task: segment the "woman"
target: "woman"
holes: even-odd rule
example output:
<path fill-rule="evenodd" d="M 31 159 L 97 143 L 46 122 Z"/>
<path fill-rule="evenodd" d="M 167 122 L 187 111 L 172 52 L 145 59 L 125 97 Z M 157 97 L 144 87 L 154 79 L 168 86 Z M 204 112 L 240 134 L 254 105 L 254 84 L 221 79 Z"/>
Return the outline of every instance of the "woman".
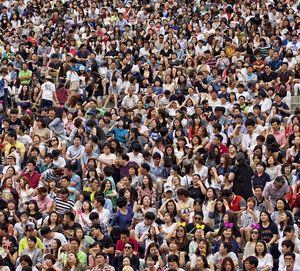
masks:
<path fill-rule="evenodd" d="M 258 260 L 258 264 L 257 269 L 259 271 L 271 271 L 273 267 L 273 258 L 271 254 L 267 252 L 267 246 L 266 242 L 262 240 L 258 240 L 255 247 L 255 256 L 256 256 Z"/>
<path fill-rule="evenodd" d="M 158 256 L 149 254 L 145 259 L 146 264 L 146 268 L 143 270 L 148 271 L 157 271 Z"/>
<path fill-rule="evenodd" d="M 88 246 L 87 246 L 88 244 L 84 239 L 85 234 L 82 228 L 80 227 L 81 228 L 76 228 L 74 232 L 74 237 L 78 239 L 80 242 L 79 250 L 80 249 L 82 251 L 86 251 L 86 250 Z"/>
<path fill-rule="evenodd" d="M 63 115 L 63 109 L 61 108 L 56 108 L 55 110 L 55 114 L 54 118 L 49 125 L 49 129 L 52 131 L 53 135 L 58 137 L 60 141 L 62 146 L 62 151 L 64 155 L 66 151 L 66 131 L 64 125 L 64 123 L 62 119 Z"/>
<path fill-rule="evenodd" d="M 258 162 L 256 165 L 256 169 L 255 174 L 252 179 L 252 185 L 253 187 L 260 186 L 265 187 L 266 184 L 271 181 L 269 174 L 268 174 L 265 172 L 266 168 L 266 164 L 263 162 Z"/>
<path fill-rule="evenodd" d="M 209 187 L 206 192 L 205 200 L 204 201 L 202 206 L 203 218 L 204 223 L 209 223 L 209 212 L 211 209 L 212 204 L 213 204 L 217 197 L 216 190 L 210 187 Z"/>
<path fill-rule="evenodd" d="M 224 222 L 224 227 L 220 230 L 221 232 L 220 236 L 221 236 L 219 240 L 215 243 L 214 248 L 214 252 L 220 251 L 219 250 L 219 246 L 220 248 L 221 243 L 225 242 L 230 243 L 231 247 L 231 251 L 235 253 L 236 254 L 238 254 L 239 246 L 239 245 L 237 241 L 238 240 L 234 234 L 234 223 L 226 222 Z"/>
<path fill-rule="evenodd" d="M 39 210 L 39 208 L 36 200 L 30 200 L 27 207 L 27 211 L 29 218 L 29 220 L 35 224 L 36 228 L 39 228 L 41 225 L 43 216 Z"/>
<path fill-rule="evenodd" d="M 271 181 L 275 180 L 276 177 L 281 175 L 281 165 L 277 163 L 273 156 L 270 156 L 267 160 L 266 167 L 266 171 L 265 171 L 270 177 Z"/>
<path fill-rule="evenodd" d="M 138 187 L 138 199 L 140 199 L 146 195 L 150 197 L 152 203 L 153 205 L 156 201 L 157 191 L 154 186 L 152 178 L 150 175 L 144 175 L 142 185 Z"/>
<path fill-rule="evenodd" d="M 211 262 L 213 256 L 211 253 L 211 249 L 208 241 L 207 240 L 202 238 L 197 244 L 197 246 L 196 250 L 192 249 L 191 250 L 192 241 L 190 244 L 189 256 L 190 262 L 190 268 L 193 269 L 197 264 L 197 259 L 199 256 L 204 257 L 206 258 L 207 262 Z M 198 230 L 199 231 L 202 229 L 198 229 L 195 234 L 195 237 Z"/>
<path fill-rule="evenodd" d="M 252 197 L 251 197 L 247 199 L 247 208 L 246 210 L 242 212 L 241 219 L 241 226 L 240 231 L 242 238 L 244 238 L 245 241 L 249 241 L 250 239 L 251 225 L 253 224 L 257 224 L 259 221 L 259 214 L 260 214 L 258 210 L 254 210 L 256 203 L 255 199 Z"/>
<path fill-rule="evenodd" d="M 54 257 L 57 262 L 57 266 L 62 269 L 64 258 L 65 253 L 63 251 L 62 253 L 62 248 L 63 248 L 60 240 L 58 239 L 53 239 L 51 243 L 51 250 L 49 251 L 51 256 Z"/>
<path fill-rule="evenodd" d="M 188 251 L 189 247 L 189 245 L 190 241 L 185 227 L 181 226 L 179 226 L 179 222 L 178 221 L 175 237 L 177 241 L 179 251 L 185 252 Z"/>
<path fill-rule="evenodd" d="M 34 138 L 35 135 L 38 135 L 40 138 L 42 143 L 47 145 L 50 139 L 50 130 L 48 129 L 46 124 L 44 120 L 40 118 L 36 120 L 33 130 L 31 134 L 31 138 Z"/>
<path fill-rule="evenodd" d="M 103 170 L 104 167 L 108 165 L 109 166 L 111 166 L 114 162 L 116 158 L 116 155 L 112 153 L 111 152 L 111 145 L 108 143 L 107 143 L 102 146 L 102 151 L 99 157 L 100 167 Z"/>
<path fill-rule="evenodd" d="M 210 265 L 212 270 L 221 271 L 221 268 L 223 260 L 227 257 L 230 257 L 232 260 L 236 269 L 238 268 L 238 259 L 236 255 L 236 254 L 231 251 L 232 247 L 230 243 L 228 242 L 222 242 L 220 245 L 218 252 L 215 253 L 212 260 Z"/>
<path fill-rule="evenodd" d="M 260 223 L 259 221 L 260 229 L 260 235 L 261 239 L 265 241 L 268 248 L 269 248 L 274 245 L 274 244 L 278 238 L 278 230 L 276 224 L 272 221 L 270 216 L 268 212 L 262 211 L 260 214 Z"/>
<path fill-rule="evenodd" d="M 210 270 L 209 267 L 208 261 L 206 257 L 201 255 L 200 255 L 196 257 L 196 261 L 195 266 L 196 270 L 203 271 L 208 271 Z"/>
<path fill-rule="evenodd" d="M 28 248 L 23 249 L 20 256 L 25 255 L 29 255 L 32 261 L 33 265 L 33 267 L 40 269 L 41 265 L 42 267 L 43 257 L 42 250 L 36 247 L 37 241 L 37 237 L 33 236 L 30 236 L 27 238 Z"/>
<path fill-rule="evenodd" d="M 140 242 L 143 243 L 144 243 L 145 251 L 147 251 L 149 245 L 154 242 L 155 243 L 156 243 L 161 247 L 165 242 L 165 241 L 162 234 L 160 233 L 159 229 L 156 225 L 154 226 L 152 225 L 146 233 L 140 238 Z"/>
<path fill-rule="evenodd" d="M 159 207 L 158 214 L 159 218 L 163 220 L 164 222 L 164 217 L 165 213 L 169 213 L 175 220 L 176 222 L 179 218 L 178 217 L 178 211 L 177 213 L 178 208 L 177 203 L 174 199 L 170 198 L 168 199 L 166 199 L 160 208 Z"/>
<path fill-rule="evenodd" d="M 84 266 L 80 263 L 76 254 L 72 252 L 69 252 L 67 256 L 67 261 L 63 269 L 63 271 L 82 271 L 84 270 Z"/>
<path fill-rule="evenodd" d="M 134 209 L 134 216 L 133 218 L 139 222 L 143 220 L 144 215 L 148 212 L 153 212 L 154 214 L 156 213 L 156 209 L 152 203 L 151 199 L 152 198 L 147 195 L 144 195 L 139 202 L 141 204 L 137 204 Z"/>
<path fill-rule="evenodd" d="M 211 205 L 208 215 L 209 221 L 209 225 L 216 231 L 214 232 L 218 232 L 221 227 L 223 217 L 226 211 L 226 208 L 223 202 L 223 199 L 219 198 L 220 199 L 215 199 L 213 203 Z"/>
<path fill-rule="evenodd" d="M 286 211 L 290 213 L 291 213 L 292 217 L 293 217 L 292 213 L 289 210 L 289 206 L 284 198 L 280 198 L 276 200 L 276 203 L 275 210 L 276 211 L 272 212 L 271 217 L 272 221 L 277 225 L 279 224 L 279 216 L 286 212 Z"/>
<path fill-rule="evenodd" d="M 101 185 L 101 191 L 103 191 L 105 197 L 110 199 L 111 200 L 113 209 L 116 209 L 116 202 L 118 194 L 117 193 L 115 189 L 113 189 L 113 186 L 111 181 L 107 179 L 103 181 Z"/>
<path fill-rule="evenodd" d="M 53 232 L 57 232 L 62 233 L 63 228 L 61 222 L 60 216 L 58 215 L 56 211 L 53 211 L 49 214 L 47 223 L 50 228 Z"/>
<path fill-rule="evenodd" d="M 255 247 L 257 242 L 260 238 L 259 230 L 260 226 L 257 224 L 251 226 L 250 239 L 246 244 L 244 248 L 243 261 L 249 256 L 254 255 L 255 251 Z"/>
<path fill-rule="evenodd" d="M 114 139 L 115 139 L 120 143 L 125 145 L 126 143 L 126 137 L 128 133 L 128 129 L 125 129 L 125 122 L 121 119 L 120 121 L 113 126 L 112 127 L 111 133 Z M 116 126 L 118 127 L 115 127 Z"/>
<path fill-rule="evenodd" d="M 233 258 L 227 257 L 225 257 L 222 262 L 221 269 L 221 271 L 235 271 L 236 269 L 235 265 L 232 259 Z"/>
<path fill-rule="evenodd" d="M 164 236 L 165 239 L 168 240 L 173 236 L 175 231 L 176 231 L 177 225 L 173 216 L 168 212 L 166 212 L 163 217 L 163 222 L 165 223 L 161 225 L 161 232 Z"/>
<path fill-rule="evenodd" d="M 277 224 L 279 236 L 279 238 L 283 238 L 284 237 L 284 233 L 287 226 L 291 226 L 294 230 L 295 231 L 295 235 L 298 236 L 298 226 L 294 224 L 294 221 L 292 213 L 288 211 L 285 211 L 285 212 L 279 215 L 278 220 L 279 223 Z"/>
<path fill-rule="evenodd" d="M 17 245 L 16 241 L 13 236 L 5 235 L 2 237 L 1 244 L 1 251 L 0 255 L 4 262 L 4 265 L 9 267 L 11 271 L 14 271 L 15 269 L 17 257 L 18 256 Z"/>
<path fill-rule="evenodd" d="M 19 201 L 19 210 L 22 211 L 23 211 L 24 204 L 32 199 L 34 195 L 34 189 L 29 187 L 28 183 L 28 179 L 24 176 L 20 178 L 19 189 L 17 189 L 19 196 L 20 200 Z"/>
<path fill-rule="evenodd" d="M 5 224 L 7 227 L 7 232 L 9 235 L 13 235 L 14 231 L 14 226 L 10 223 L 9 223 L 7 214 L 2 210 L 0 212 L 0 224 Z"/>
<path fill-rule="evenodd" d="M 0 190 L 2 191 L 2 199 L 6 201 L 11 200 L 15 200 L 13 201 L 18 202 L 19 198 L 17 191 L 13 187 L 13 182 L 12 178 L 8 177 L 5 177 L 2 182 L 2 185 Z"/>
<path fill-rule="evenodd" d="M 171 255 L 176 255 L 178 257 L 179 261 L 179 265 L 180 267 L 184 266 L 185 262 L 185 252 L 179 250 L 179 246 L 177 241 L 176 238 L 171 238 L 168 244 L 169 250 L 168 254 L 166 254 L 166 258 L 168 262 L 168 260 Z"/>

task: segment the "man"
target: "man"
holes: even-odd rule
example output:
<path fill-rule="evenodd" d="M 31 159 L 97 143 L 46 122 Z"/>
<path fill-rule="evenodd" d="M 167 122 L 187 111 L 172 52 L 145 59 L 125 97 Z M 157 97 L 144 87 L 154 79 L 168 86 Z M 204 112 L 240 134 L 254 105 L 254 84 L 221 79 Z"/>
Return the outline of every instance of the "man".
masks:
<path fill-rule="evenodd" d="M 25 231 L 25 235 L 19 242 L 19 244 L 18 251 L 20 255 L 24 249 L 28 248 L 28 237 L 31 236 L 37 236 L 37 233 L 34 226 L 30 225 L 26 225 L 25 228 L 24 233 Z M 44 251 L 45 248 L 44 247 L 43 243 L 40 238 L 37 237 L 37 243 L 36 247 Z"/>
<path fill-rule="evenodd" d="M 80 176 L 75 173 L 74 170 L 74 166 L 72 165 L 68 165 L 64 168 L 64 172 L 65 176 L 69 177 L 70 179 L 70 186 L 75 188 L 77 191 L 81 191 L 82 190 L 82 186 Z"/>
<path fill-rule="evenodd" d="M 299 271 L 300 269 L 298 264 L 297 266 L 295 253 L 291 252 L 287 252 L 284 256 L 284 260 L 286 264 L 286 265 L 285 269 L 281 269 L 283 270 L 288 271 Z"/>
<path fill-rule="evenodd" d="M 140 143 L 136 142 L 132 144 L 131 149 L 132 147 L 132 152 L 129 152 L 128 154 L 129 160 L 130 162 L 134 162 L 138 164 L 140 166 L 143 160 L 143 156 L 141 152 L 142 151 L 142 147 L 141 147 Z"/>
<path fill-rule="evenodd" d="M 103 248 L 102 251 L 103 252 L 107 254 L 111 257 L 113 256 L 114 252 L 114 246 L 112 238 L 111 239 L 110 235 L 104 235 L 101 230 L 101 228 L 99 224 L 94 224 L 96 225 L 92 225 L 91 230 L 91 235 L 95 241 L 100 243 L 101 247 Z"/>
<path fill-rule="evenodd" d="M 44 164 L 40 167 L 39 168 L 39 172 L 42 173 L 49 169 L 54 169 L 58 168 L 57 165 L 56 166 L 53 162 L 53 159 L 54 157 L 52 153 L 47 153 L 45 156 L 44 160 Z"/>
<path fill-rule="evenodd" d="M 94 268 L 96 270 L 115 271 L 115 268 L 107 263 L 107 254 L 103 252 L 98 252 L 95 257 L 95 260 L 96 264 Z"/>
<path fill-rule="evenodd" d="M 289 225 L 287 225 L 284 230 L 283 233 L 284 237 L 280 238 L 278 241 L 278 251 L 283 254 L 284 254 L 283 246 L 284 244 L 289 247 L 288 243 L 283 243 L 286 241 L 290 241 L 294 244 L 292 252 L 299 253 L 300 243 L 300 241 L 298 237 L 295 232 L 295 228 L 293 226 Z"/>
<path fill-rule="evenodd" d="M 68 243 L 64 235 L 60 233 L 52 231 L 49 226 L 43 226 L 40 231 L 41 236 L 43 236 L 43 245 L 45 246 L 47 254 L 51 252 L 51 246 L 52 242 L 54 239 L 58 239 L 61 243 L 62 246 L 64 250 L 67 250 L 68 248 Z"/>
<path fill-rule="evenodd" d="M 228 177 L 229 181 L 233 182 L 233 192 L 237 195 L 241 196 L 242 197 L 246 200 L 251 196 L 253 195 L 252 190 L 252 183 L 251 181 L 254 174 L 250 166 L 246 163 L 245 159 L 245 155 L 241 152 L 238 152 L 236 156 L 236 164 L 231 171 Z"/>
<path fill-rule="evenodd" d="M 129 87 L 128 90 L 128 94 L 126 95 L 125 96 L 122 101 L 122 106 L 128 108 L 128 109 L 132 109 L 135 108 L 136 105 L 138 101 L 139 100 L 137 95 L 135 94 L 134 93 L 134 89 L 133 87 Z"/>
<path fill-rule="evenodd" d="M 130 231 L 127 229 L 122 229 L 121 231 L 120 238 L 121 239 L 117 240 L 116 247 L 115 255 L 122 254 L 124 251 L 124 245 L 127 243 L 131 243 L 133 246 L 133 252 L 136 256 L 138 253 L 138 242 L 134 239 L 130 237 Z"/>
<path fill-rule="evenodd" d="M 292 253 L 295 255 L 295 259 L 296 266 L 298 266 L 300 271 L 300 256 L 299 254 L 294 252 L 295 247 L 295 243 L 291 240 L 283 240 L 281 244 L 281 254 L 279 258 L 279 269 L 277 270 L 285 270 L 287 262 L 285 261 L 285 257 L 288 253 Z"/>
<path fill-rule="evenodd" d="M 144 217 L 144 220 L 136 225 L 134 230 L 132 233 L 134 234 L 135 238 L 139 243 L 143 243 L 143 241 L 142 236 L 148 232 L 150 228 L 155 222 L 155 214 L 152 212 L 147 212 Z"/>
<path fill-rule="evenodd" d="M 129 168 L 132 166 L 134 166 L 137 170 L 139 167 L 137 163 L 133 161 L 128 161 L 130 160 L 128 155 L 126 154 L 122 154 L 119 158 L 118 156 L 116 161 L 120 167 L 120 176 L 123 177 L 129 177 Z M 150 171 L 150 168 L 149 169 Z"/>
<path fill-rule="evenodd" d="M 22 65 L 22 69 L 19 73 L 19 74 L 18 78 L 19 76 L 20 84 L 23 85 L 29 85 L 31 80 L 32 75 L 32 71 L 29 70 L 27 64 L 28 63 L 23 63 Z"/>
<path fill-rule="evenodd" d="M 29 160 L 27 163 L 27 167 L 25 167 L 23 171 L 21 171 L 19 175 L 16 178 L 16 180 L 18 180 L 22 177 L 24 176 L 25 177 L 28 179 L 28 183 L 30 187 L 31 188 L 35 189 L 38 185 L 40 180 L 41 174 L 40 174 L 35 170 L 36 166 L 36 162 L 32 160 Z"/>
<path fill-rule="evenodd" d="M 6 144 L 5 149 L 5 156 L 7 157 L 12 151 L 11 152 L 12 147 L 15 147 L 17 152 L 19 153 L 21 162 L 24 160 L 25 152 L 25 147 L 23 143 L 17 140 L 17 136 L 15 132 L 9 132 L 7 138 L 8 143 Z"/>
<path fill-rule="evenodd" d="M 75 222 L 75 215 L 72 211 L 68 211 L 64 214 L 63 219 L 63 225 L 64 235 L 69 238 L 74 236 L 74 233 L 77 228 L 81 228 L 81 226 L 79 223 Z"/>
<path fill-rule="evenodd" d="M 84 265 L 88 264 L 87 263 L 87 254 L 79 249 L 80 243 L 80 241 L 76 238 L 70 238 L 69 243 L 69 252 L 71 252 L 75 253 L 77 257 L 79 262 Z M 67 262 L 68 255 L 66 252 L 63 258 L 63 259 L 63 260 L 66 265 Z"/>
<path fill-rule="evenodd" d="M 64 188 L 62 188 L 59 192 L 59 196 L 54 199 L 53 210 L 55 210 L 59 215 L 63 215 L 68 211 L 72 210 L 74 207 L 74 202 L 70 200 L 69 199 L 69 193 L 68 189 Z"/>
<path fill-rule="evenodd" d="M 95 197 L 94 202 L 94 208 L 96 208 L 91 211 L 94 212 L 98 213 L 100 221 L 106 224 L 108 224 L 111 216 L 111 214 L 108 210 L 104 208 L 105 202 L 105 198 L 101 197 Z"/>
<path fill-rule="evenodd" d="M 246 209 L 246 202 L 241 196 L 237 195 L 236 195 L 231 191 L 226 189 L 222 191 L 221 196 L 222 196 L 225 207 L 236 213 L 240 213 Z"/>
<path fill-rule="evenodd" d="M 245 126 L 247 130 L 247 134 L 243 134 L 242 137 L 242 147 L 243 151 L 247 151 L 247 149 L 248 149 L 254 145 L 256 145 L 256 139 L 258 135 L 259 134 L 254 133 L 255 122 L 254 119 L 250 118 L 248 118 L 245 123 Z"/>
<path fill-rule="evenodd" d="M 25 127 L 23 125 L 19 125 L 17 128 L 16 132 L 17 134 L 17 141 L 18 141 L 24 144 L 25 150 L 28 151 L 29 147 L 32 143 L 32 138 L 27 134 L 25 134 Z"/>
<path fill-rule="evenodd" d="M 246 271 L 257 271 L 258 261 L 258 259 L 254 256 L 249 256 L 245 259 L 244 263 Z"/>
<path fill-rule="evenodd" d="M 37 99 L 36 102 L 39 102 L 40 100 L 40 108 L 46 107 L 48 108 L 54 105 L 54 103 L 55 101 L 58 105 L 59 103 L 56 93 L 56 89 L 55 84 L 51 81 L 52 79 L 52 77 L 48 75 L 48 76 L 45 77 L 46 81 L 41 85 L 41 90 Z"/>
<path fill-rule="evenodd" d="M 45 187 L 41 187 L 37 189 L 37 195 L 32 199 L 35 200 L 37 202 L 39 209 L 40 212 L 46 214 L 50 213 L 52 209 L 53 201 L 48 194 L 47 190 Z"/>
<path fill-rule="evenodd" d="M 280 130 L 281 126 L 281 122 L 279 118 L 275 117 L 273 119 L 272 117 L 270 121 L 271 125 L 271 129 L 269 133 L 270 134 L 274 135 L 275 138 L 278 144 L 282 147 L 284 147 L 284 144 L 286 140 L 285 133 Z"/>
<path fill-rule="evenodd" d="M 81 143 L 82 138 L 81 137 L 80 135 L 75 135 L 74 137 L 73 144 L 67 148 L 65 159 L 70 162 L 71 162 L 71 164 L 77 165 L 77 160 L 78 162 L 80 158 L 84 151 L 84 147 Z"/>
<path fill-rule="evenodd" d="M 263 196 L 263 191 L 264 187 L 262 186 L 255 186 L 254 189 L 254 198 L 256 202 L 254 209 L 260 211 L 260 212 L 265 211 L 266 213 L 267 209 L 265 200 Z"/>
<path fill-rule="evenodd" d="M 139 261 L 139 257 L 133 253 L 133 244 L 129 242 L 126 242 L 124 246 L 124 252 L 123 254 L 119 254 L 116 259 L 116 267 L 122 266 L 123 259 L 126 257 L 129 257 L 131 262 L 131 266 L 134 267 L 135 270 L 139 270 L 140 263 Z"/>
<path fill-rule="evenodd" d="M 27 212 L 21 212 L 20 215 L 20 222 L 16 223 L 14 226 L 14 235 L 17 240 L 18 240 L 24 237 L 25 236 L 25 232 L 24 230 L 26 226 L 28 226 L 34 228 L 34 226 L 35 226 L 33 222 L 30 222 Z"/>
<path fill-rule="evenodd" d="M 285 198 L 285 197 L 290 190 L 288 184 L 283 176 L 277 176 L 274 181 L 267 183 L 265 187 L 263 192 L 263 196 L 265 197 L 267 208 L 269 213 L 273 212 L 276 205 L 276 200 L 280 198 Z"/>

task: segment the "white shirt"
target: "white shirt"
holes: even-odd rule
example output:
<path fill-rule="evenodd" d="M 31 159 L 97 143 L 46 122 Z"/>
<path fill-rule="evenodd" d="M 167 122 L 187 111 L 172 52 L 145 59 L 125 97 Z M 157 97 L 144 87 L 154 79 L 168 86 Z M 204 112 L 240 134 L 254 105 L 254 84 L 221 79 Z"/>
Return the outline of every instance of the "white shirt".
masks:
<path fill-rule="evenodd" d="M 110 211 L 104 208 L 103 209 L 100 213 L 97 209 L 92 210 L 92 212 L 94 212 L 98 213 L 99 217 L 99 221 L 104 222 L 102 223 L 108 224 L 111 216 Z"/>
<path fill-rule="evenodd" d="M 48 82 L 43 83 L 41 87 L 42 91 L 42 99 L 47 100 L 53 101 L 53 95 L 55 91 L 55 84 L 52 83 L 52 82 L 46 81 Z"/>
<path fill-rule="evenodd" d="M 271 270 L 273 267 L 273 258 L 271 254 L 269 253 L 267 253 L 262 259 L 258 258 L 258 264 L 257 269 L 258 271 L 262 271 L 266 266 L 269 266 Z"/>
<path fill-rule="evenodd" d="M 256 139 L 258 135 L 259 134 L 254 133 L 250 136 L 249 134 L 243 134 L 242 139 L 242 143 L 246 148 L 250 148 L 252 146 L 256 145 Z"/>
<path fill-rule="evenodd" d="M 129 159 L 129 161 L 133 161 L 135 162 L 140 166 L 143 160 L 143 156 L 140 152 L 138 155 L 136 155 L 132 152 L 130 153 L 128 153 Z"/>
<path fill-rule="evenodd" d="M 296 271 L 300 271 L 300 256 L 299 254 L 294 252 L 296 257 L 295 258 L 294 269 L 292 270 Z M 286 267 L 284 259 L 284 255 L 282 253 L 279 258 L 279 266 L 278 270 L 287 270 L 285 269 Z"/>

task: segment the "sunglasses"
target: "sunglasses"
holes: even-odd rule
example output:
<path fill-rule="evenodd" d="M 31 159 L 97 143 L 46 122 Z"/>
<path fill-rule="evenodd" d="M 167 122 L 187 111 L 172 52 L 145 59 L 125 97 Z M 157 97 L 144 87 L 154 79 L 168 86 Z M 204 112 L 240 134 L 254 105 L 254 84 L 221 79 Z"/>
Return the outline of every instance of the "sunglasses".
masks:
<path fill-rule="evenodd" d="M 250 233 L 252 234 L 258 234 L 258 232 L 257 231 L 253 231 L 253 232 Z"/>
<path fill-rule="evenodd" d="M 133 247 L 129 246 L 126 246 L 123 248 L 127 249 L 131 249 Z"/>
<path fill-rule="evenodd" d="M 194 217 L 195 220 L 201 220 L 201 217 Z"/>

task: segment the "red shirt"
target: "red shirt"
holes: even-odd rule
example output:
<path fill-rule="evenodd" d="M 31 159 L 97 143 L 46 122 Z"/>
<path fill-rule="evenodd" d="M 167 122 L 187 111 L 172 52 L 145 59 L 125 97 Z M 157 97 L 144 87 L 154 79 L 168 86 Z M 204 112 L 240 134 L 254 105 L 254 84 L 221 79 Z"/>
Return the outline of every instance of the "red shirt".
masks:
<path fill-rule="evenodd" d="M 38 185 L 41 175 L 41 174 L 37 173 L 39 172 L 33 171 L 35 172 L 31 175 L 27 172 L 22 174 L 22 176 L 24 176 L 28 178 L 28 183 L 30 187 L 31 188 L 35 189 Z"/>
<path fill-rule="evenodd" d="M 234 199 L 231 203 L 230 206 L 230 210 L 237 212 L 241 210 L 241 207 L 246 207 L 246 203 L 244 199 L 241 196 L 237 195 L 236 195 Z"/>
<path fill-rule="evenodd" d="M 124 252 L 124 245 L 125 245 L 122 240 L 118 240 L 116 244 L 116 249 L 117 251 L 121 251 Z M 135 239 L 131 238 L 129 238 L 129 243 L 132 243 L 134 247 L 133 251 L 137 253 L 138 251 L 138 243 Z"/>

